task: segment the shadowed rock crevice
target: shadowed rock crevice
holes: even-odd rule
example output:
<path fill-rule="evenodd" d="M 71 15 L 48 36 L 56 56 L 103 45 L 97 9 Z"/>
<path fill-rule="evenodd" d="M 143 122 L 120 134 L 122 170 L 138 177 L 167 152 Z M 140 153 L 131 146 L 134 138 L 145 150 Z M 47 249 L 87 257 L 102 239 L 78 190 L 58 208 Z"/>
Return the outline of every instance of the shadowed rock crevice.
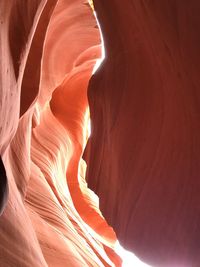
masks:
<path fill-rule="evenodd" d="M 11 55 L 12 55 L 14 68 L 16 79 L 17 80 L 18 78 L 22 55 L 26 46 L 33 23 L 39 5 L 41 1 L 41 0 L 32 1 L 33 3 L 31 4 L 31 0 L 23 1 L 25 0 L 14 0 L 10 12 L 9 40 Z"/>
<path fill-rule="evenodd" d="M 7 180 L 6 171 L 2 160 L 0 156 L 0 216 L 3 212 L 4 208 L 5 208 L 8 197 L 8 184 Z"/>

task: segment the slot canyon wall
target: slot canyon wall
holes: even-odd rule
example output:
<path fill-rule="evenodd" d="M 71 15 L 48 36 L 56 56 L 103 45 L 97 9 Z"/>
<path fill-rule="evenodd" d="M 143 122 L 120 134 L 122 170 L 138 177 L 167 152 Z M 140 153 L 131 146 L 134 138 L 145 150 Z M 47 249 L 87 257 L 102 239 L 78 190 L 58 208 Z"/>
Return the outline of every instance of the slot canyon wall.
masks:
<path fill-rule="evenodd" d="M 105 266 L 121 266 L 121 260 L 114 250 L 116 239 L 115 234 L 111 227 L 107 224 L 99 210 L 98 198 L 87 186 L 85 179 L 86 164 L 81 158 L 88 136 L 87 125 L 89 117 L 87 94 L 87 86 L 97 59 L 101 57 L 101 44 L 99 32 L 92 8 L 87 1 L 79 0 L 47 0 L 25 0 L 0 1 L 0 24 L 1 29 L 0 42 L 0 87 L 0 116 L 1 120 L 0 137 L 1 167 L 0 188 L 0 267 L 28 267 Z"/>
<path fill-rule="evenodd" d="M 200 55 L 200 5 L 197 0 L 109 0 L 94 0 L 94 6 L 103 32 L 106 55 L 104 62 L 92 77 L 92 72 L 97 60 L 101 57 L 101 46 L 100 33 L 91 7 L 87 0 L 1 0 L 0 5 L 0 204 L 0 267 L 45 267 L 122 266 L 122 261 L 115 251 L 117 237 L 124 247 L 132 251 L 142 260 L 155 267 L 200 267 L 199 235 L 200 217 L 200 182 L 199 178 L 200 132 L 199 87 Z M 91 116 L 92 134 L 90 138 L 87 126 Z"/>
<path fill-rule="evenodd" d="M 85 154 L 88 164 L 87 177 L 90 188 L 95 191 L 100 198 L 100 208 L 108 222 L 114 229 L 122 245 L 153 266 L 172 267 L 189 267 L 200 266 L 200 236 L 199 232 L 200 222 L 200 165 L 199 161 L 200 151 L 200 44 L 200 2 L 195 0 L 188 1 L 182 0 L 137 0 L 118 1 L 94 0 L 95 6 L 104 37 L 106 56 L 104 63 L 90 81 L 88 92 L 92 123 L 93 134 Z"/>

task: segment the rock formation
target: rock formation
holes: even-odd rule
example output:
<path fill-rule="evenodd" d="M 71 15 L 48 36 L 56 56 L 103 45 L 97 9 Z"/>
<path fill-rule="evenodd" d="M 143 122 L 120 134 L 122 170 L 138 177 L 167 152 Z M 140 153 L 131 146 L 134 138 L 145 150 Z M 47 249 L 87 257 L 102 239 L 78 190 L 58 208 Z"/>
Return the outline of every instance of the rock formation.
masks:
<path fill-rule="evenodd" d="M 118 239 L 123 246 L 137 255 L 142 260 L 155 267 L 200 267 L 199 237 L 200 215 L 200 191 L 199 172 L 200 139 L 199 82 L 200 60 L 199 48 L 200 42 L 200 5 L 197 0 L 123 0 L 96 0 L 92 1 L 80 0 L 0 0 L 0 191 L 0 267 L 81 267 L 122 266 L 122 260 L 114 250 Z M 103 33 L 106 57 L 99 69 L 92 75 L 95 64 L 101 56 L 101 43 L 100 32 L 93 11 L 94 7 Z M 92 133 L 90 138 L 87 126 L 91 117 Z"/>
<path fill-rule="evenodd" d="M 121 266 L 121 260 L 114 250 L 116 237 L 111 227 L 105 221 L 99 209 L 98 198 L 87 186 L 85 179 L 86 164 L 81 158 L 88 137 L 87 126 L 89 115 L 87 97 L 87 86 L 97 59 L 101 56 L 101 44 L 99 30 L 92 10 L 87 1 L 79 0 L 64 0 L 54 1 L 50 0 L 26 1 L 14 0 L 16 1 L 1 1 L 0 5 L 1 37 L 0 41 L 1 75 L 1 102 L 0 111 L 1 117 L 0 148 L 2 159 L 1 163 L 0 204 L 0 266 L 5 267 L 39 267 L 50 266 L 54 267 L 79 266 Z"/>
<path fill-rule="evenodd" d="M 90 188 L 96 192 L 100 199 L 100 208 L 108 222 L 114 229 L 122 245 L 153 266 L 164 267 L 195 267 L 200 266 L 199 230 L 200 222 L 200 184 L 199 180 L 200 170 L 199 158 L 200 152 L 200 140 L 199 136 L 200 128 L 200 92 L 199 88 L 200 58 L 200 2 L 195 0 L 187 1 L 132 0 L 121 1 L 94 0 L 95 7 L 104 37 L 106 53 L 106 58 L 100 69 L 91 79 L 88 91 L 93 133 L 87 149 L 85 153 L 88 165 L 87 177 Z"/>

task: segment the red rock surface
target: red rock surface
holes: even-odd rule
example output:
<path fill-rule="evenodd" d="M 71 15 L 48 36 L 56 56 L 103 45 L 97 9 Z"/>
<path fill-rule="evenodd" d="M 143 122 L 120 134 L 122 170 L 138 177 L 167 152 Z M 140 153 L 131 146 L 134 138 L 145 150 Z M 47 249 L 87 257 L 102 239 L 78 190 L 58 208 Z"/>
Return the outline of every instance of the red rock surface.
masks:
<path fill-rule="evenodd" d="M 121 266 L 121 260 L 114 250 L 116 237 L 111 227 L 105 221 L 99 209 L 98 198 L 87 186 L 85 179 L 86 164 L 81 158 L 88 136 L 86 128 L 89 117 L 87 97 L 87 86 L 97 59 L 101 56 L 101 52 L 99 30 L 92 10 L 87 1 L 79 0 L 57 0 L 26 1 L 14 0 L 0 2 L 0 21 L 1 25 L 0 40 L 0 116 L 1 120 L 0 137 L 0 150 L 3 161 L 0 166 L 0 214 L 0 267 L 26 267 L 107 266 Z"/>
<path fill-rule="evenodd" d="M 200 217 L 200 182 L 199 178 L 200 168 L 199 160 L 200 150 L 200 102 L 199 80 L 200 64 L 200 5 L 198 0 L 185 1 L 181 0 L 94 0 L 95 9 L 100 22 L 104 38 L 106 57 L 101 67 L 90 80 L 96 60 L 101 57 L 100 35 L 94 15 L 91 8 L 86 0 L 0 0 L 0 207 L 0 267 L 48 267 L 121 266 L 121 260 L 115 252 L 116 234 L 120 242 L 144 261 L 156 267 L 200 267 L 199 235 Z M 88 164 L 86 176 L 86 164 L 82 157 L 88 137 L 89 105 L 92 123 L 92 134 L 85 151 L 84 156 Z M 129 267 L 134 267 L 131 261 Z M 91 189 L 87 188 L 87 181 Z"/>
<path fill-rule="evenodd" d="M 122 244 L 151 265 L 162 267 L 200 267 L 200 237 L 199 233 L 200 221 L 200 166 L 199 162 L 200 148 L 200 89 L 200 52 L 200 4 L 198 0 L 184 1 L 152 0 L 120 1 L 94 0 L 95 8 L 103 32 L 106 51 L 106 59 L 100 69 L 90 81 L 88 94 L 91 111 L 92 127 L 93 134 L 90 141 L 90 146 L 85 153 L 89 166 L 87 178 L 90 188 L 96 192 L 100 198 L 100 207 L 106 219 L 114 228 Z"/>

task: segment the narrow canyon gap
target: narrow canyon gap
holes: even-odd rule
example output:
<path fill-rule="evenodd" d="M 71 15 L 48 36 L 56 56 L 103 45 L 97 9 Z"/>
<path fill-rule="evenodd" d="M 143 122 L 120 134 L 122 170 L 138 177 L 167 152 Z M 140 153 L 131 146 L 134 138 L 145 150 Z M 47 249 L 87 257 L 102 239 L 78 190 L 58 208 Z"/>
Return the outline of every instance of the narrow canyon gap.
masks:
<path fill-rule="evenodd" d="M 197 0 L 96 0 L 92 1 L 80 0 L 1 0 L 0 5 L 0 150 L 1 158 L 0 175 L 0 267 L 121 267 L 123 262 L 115 250 L 117 239 L 127 249 L 131 251 L 144 262 L 155 267 L 199 267 L 200 182 L 199 175 L 200 137 L 199 81 L 200 61 L 200 5 Z M 106 56 L 101 66 L 92 77 L 94 66 L 102 54 L 100 32 L 91 7 L 93 3 L 103 33 Z M 88 141 L 89 134 L 87 126 L 91 116 L 92 134 Z M 140 267 L 139 263 L 130 261 L 129 267 Z"/>

